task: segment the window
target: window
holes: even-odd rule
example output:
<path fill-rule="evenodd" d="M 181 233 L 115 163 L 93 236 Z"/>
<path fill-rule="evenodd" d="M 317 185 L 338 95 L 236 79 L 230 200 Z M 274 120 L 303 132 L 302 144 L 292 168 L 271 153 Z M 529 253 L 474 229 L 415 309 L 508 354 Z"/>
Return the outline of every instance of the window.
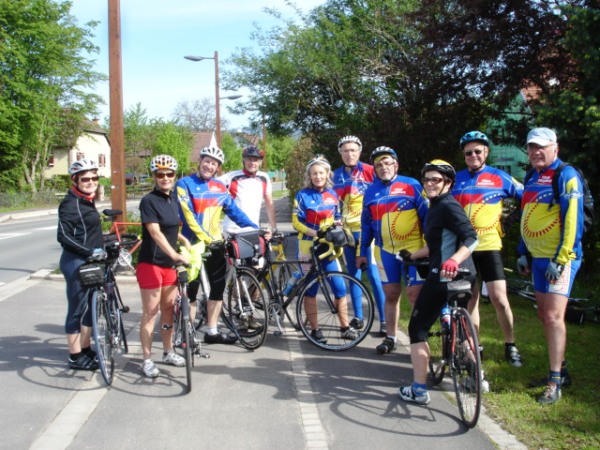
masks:
<path fill-rule="evenodd" d="M 106 165 L 106 155 L 104 154 L 99 154 L 99 167 L 105 167 Z"/>
<path fill-rule="evenodd" d="M 77 152 L 76 156 L 76 160 L 78 161 L 83 159 L 85 158 L 85 154 L 82 152 Z"/>
<path fill-rule="evenodd" d="M 54 167 L 55 162 L 54 159 L 54 155 L 50 155 L 48 159 L 47 164 L 50 167 Z"/>

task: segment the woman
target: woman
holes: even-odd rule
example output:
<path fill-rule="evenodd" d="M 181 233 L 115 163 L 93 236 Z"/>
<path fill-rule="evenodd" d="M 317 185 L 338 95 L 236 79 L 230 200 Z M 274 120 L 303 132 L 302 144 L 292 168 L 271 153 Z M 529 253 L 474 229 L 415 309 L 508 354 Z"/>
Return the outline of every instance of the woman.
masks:
<path fill-rule="evenodd" d="M 60 268 L 65 278 L 68 306 L 65 324 L 65 329 L 69 352 L 68 365 L 73 370 L 96 370 L 98 366 L 95 353 L 90 346 L 92 319 L 89 306 L 90 290 L 82 287 L 78 277 L 79 267 L 86 262 L 87 258 L 96 252 L 103 252 L 103 239 L 100 216 L 96 209 L 94 200 L 98 185 L 97 164 L 90 159 L 82 159 L 71 164 L 69 171 L 73 185 L 58 207 L 58 229 L 57 238 L 63 249 L 60 261 Z"/>
<path fill-rule="evenodd" d="M 292 224 L 298 232 L 298 259 L 305 260 L 311 260 L 311 248 L 319 230 L 324 229 L 333 224 L 341 225 L 341 216 L 338 196 L 332 188 L 331 167 L 327 160 L 320 154 L 313 159 L 309 161 L 306 168 L 304 188 L 298 192 L 295 198 L 292 214 Z M 331 281 L 336 301 L 341 328 L 340 330 L 342 338 L 351 340 L 357 338 L 357 331 L 349 326 L 345 286 L 342 280 L 334 277 Z M 319 327 L 317 314 L 316 295 L 319 286 L 315 284 L 305 297 L 305 309 L 311 328 L 311 336 L 316 340 L 322 343 L 326 343 L 326 339 Z M 337 258 L 332 261 L 326 259 L 321 262 L 327 271 L 341 271 Z M 327 247 L 319 248 L 318 253 L 323 253 Z M 303 270 L 308 270 L 307 265 L 303 265 Z"/>
<path fill-rule="evenodd" d="M 140 327 L 140 338 L 143 354 L 142 371 L 147 378 L 157 378 L 159 371 L 151 358 L 154 326 L 160 308 L 161 318 L 161 335 L 163 346 L 163 363 L 179 367 L 185 366 L 185 359 L 173 351 L 172 343 L 173 325 L 173 311 L 177 290 L 177 276 L 173 265 L 179 263 L 188 264 L 187 258 L 179 254 L 175 249 L 178 238 L 186 247 L 190 247 L 189 241 L 179 233 L 179 218 L 177 197 L 174 188 L 175 177 L 178 165 L 175 159 L 168 155 L 158 155 L 153 158 L 150 165 L 155 185 L 153 191 L 143 197 L 140 203 L 141 221 L 143 225 L 142 234 L 142 244 L 140 250 L 136 275 L 141 292 L 143 308 Z"/>
<path fill-rule="evenodd" d="M 464 210 L 450 192 L 456 178 L 456 172 L 450 164 L 442 160 L 434 160 L 424 165 L 421 173 L 423 186 L 430 202 L 430 206 L 425 227 L 425 246 L 409 255 L 411 260 L 429 256 L 430 270 L 428 275 L 415 303 L 409 324 L 409 333 L 414 380 L 411 386 L 400 387 L 398 394 L 403 400 L 427 405 L 430 399 L 426 386 L 429 352 L 427 341 L 429 329 L 439 317 L 447 296 L 447 282 L 456 277 L 459 266 L 470 270 L 471 276 L 467 278 L 473 285 L 476 273 L 471 254 L 478 244 L 478 238 Z"/>

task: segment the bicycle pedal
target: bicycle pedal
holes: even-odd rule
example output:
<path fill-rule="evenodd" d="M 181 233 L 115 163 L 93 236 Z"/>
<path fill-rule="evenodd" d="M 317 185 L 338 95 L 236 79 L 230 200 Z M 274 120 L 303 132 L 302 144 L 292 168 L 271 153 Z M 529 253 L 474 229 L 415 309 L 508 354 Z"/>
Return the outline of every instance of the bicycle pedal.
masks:
<path fill-rule="evenodd" d="M 123 305 L 122 309 L 121 307 L 121 312 L 126 313 L 130 312 L 130 310 L 129 306 L 125 305 Z"/>

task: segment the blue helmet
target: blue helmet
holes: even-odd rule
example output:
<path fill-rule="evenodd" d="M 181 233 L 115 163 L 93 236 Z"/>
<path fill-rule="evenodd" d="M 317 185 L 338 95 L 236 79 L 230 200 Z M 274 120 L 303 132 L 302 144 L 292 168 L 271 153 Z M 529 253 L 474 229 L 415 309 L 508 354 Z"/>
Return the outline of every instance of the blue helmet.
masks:
<path fill-rule="evenodd" d="M 479 131 L 470 131 L 463 136 L 460 140 L 459 144 L 461 151 L 466 144 L 473 141 L 477 141 L 481 142 L 489 148 L 489 140 L 487 136 L 483 133 Z"/>

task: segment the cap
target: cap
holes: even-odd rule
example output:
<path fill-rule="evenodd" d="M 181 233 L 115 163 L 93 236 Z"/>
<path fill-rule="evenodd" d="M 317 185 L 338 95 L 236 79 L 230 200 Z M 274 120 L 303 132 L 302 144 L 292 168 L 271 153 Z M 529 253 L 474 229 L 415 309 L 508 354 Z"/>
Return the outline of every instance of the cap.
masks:
<path fill-rule="evenodd" d="M 546 146 L 557 142 L 557 137 L 554 131 L 548 128 L 540 127 L 542 128 L 535 128 L 530 131 L 527 136 L 527 144 L 533 143 L 542 146 Z"/>

